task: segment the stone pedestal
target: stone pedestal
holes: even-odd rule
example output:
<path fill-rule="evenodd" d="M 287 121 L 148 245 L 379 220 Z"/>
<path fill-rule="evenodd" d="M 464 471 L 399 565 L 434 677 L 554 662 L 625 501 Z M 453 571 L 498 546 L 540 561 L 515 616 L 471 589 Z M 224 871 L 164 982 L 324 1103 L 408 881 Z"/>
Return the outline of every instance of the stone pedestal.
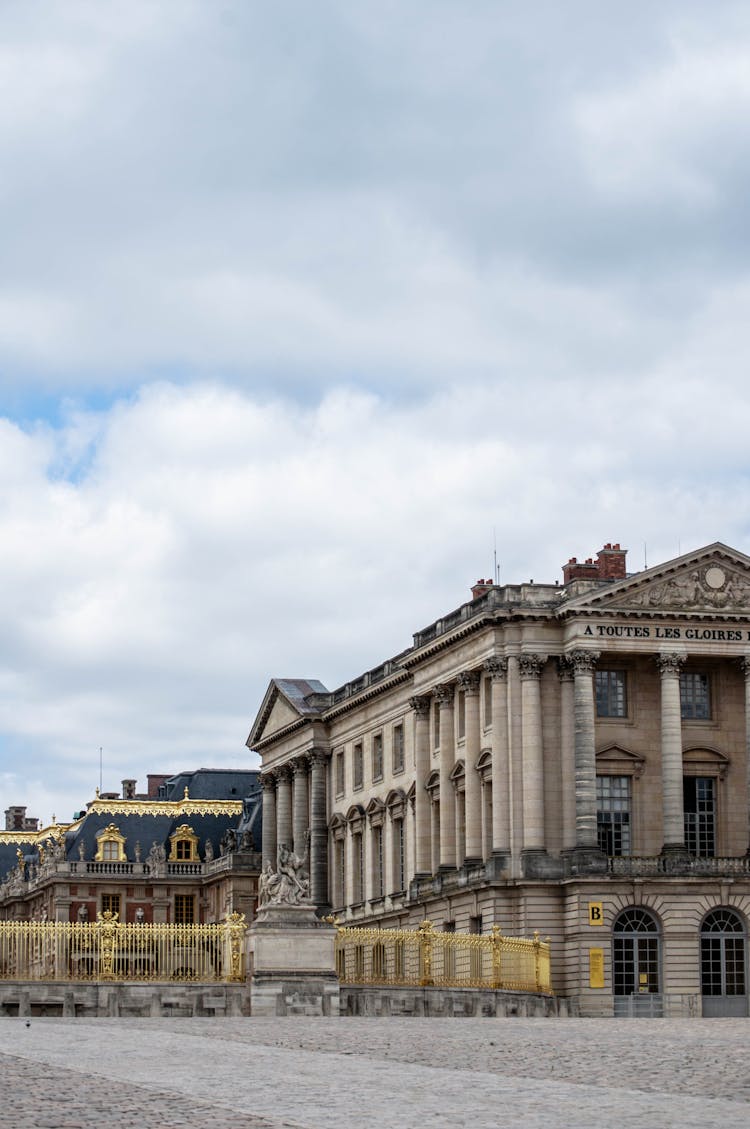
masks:
<path fill-rule="evenodd" d="M 339 986 L 335 964 L 335 927 L 318 919 L 312 905 L 270 904 L 262 907 L 249 931 L 249 949 L 251 973 L 251 1015 L 256 1016 L 284 1016 L 291 1015 L 334 1016 L 339 1014 Z"/>

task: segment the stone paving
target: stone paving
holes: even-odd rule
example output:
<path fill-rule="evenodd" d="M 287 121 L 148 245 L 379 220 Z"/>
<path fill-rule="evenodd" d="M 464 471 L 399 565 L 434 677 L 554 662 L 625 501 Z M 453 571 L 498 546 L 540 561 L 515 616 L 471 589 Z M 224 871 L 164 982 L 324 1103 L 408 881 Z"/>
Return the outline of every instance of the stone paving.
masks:
<path fill-rule="evenodd" d="M 323 1129 L 393 1129 L 424 1124 L 437 1129 L 492 1129 L 523 1124 L 525 1129 L 587 1126 L 650 1129 L 670 1126 L 733 1129 L 750 1125 L 750 1020 L 363 1019 L 34 1019 L 0 1018 L 0 1129 L 88 1129 L 105 1124 L 113 1129 Z"/>

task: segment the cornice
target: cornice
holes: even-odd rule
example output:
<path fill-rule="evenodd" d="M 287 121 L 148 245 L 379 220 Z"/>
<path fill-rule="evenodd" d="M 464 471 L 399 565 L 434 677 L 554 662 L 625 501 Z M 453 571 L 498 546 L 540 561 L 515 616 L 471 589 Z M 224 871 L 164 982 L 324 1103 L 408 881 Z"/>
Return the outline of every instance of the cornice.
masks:
<path fill-rule="evenodd" d="M 192 799 L 186 796 L 177 801 L 119 800 L 109 800 L 95 799 L 88 808 L 87 814 L 136 815 L 166 816 L 173 818 L 182 815 L 206 815 L 229 816 L 242 814 L 243 800 L 216 800 Z"/>
<path fill-rule="evenodd" d="M 337 703 L 328 709 L 321 715 L 321 719 L 326 722 L 331 721 L 344 714 L 350 709 L 360 705 L 386 691 L 411 679 L 411 674 L 405 670 L 400 670 L 365 688 L 356 694 Z"/>

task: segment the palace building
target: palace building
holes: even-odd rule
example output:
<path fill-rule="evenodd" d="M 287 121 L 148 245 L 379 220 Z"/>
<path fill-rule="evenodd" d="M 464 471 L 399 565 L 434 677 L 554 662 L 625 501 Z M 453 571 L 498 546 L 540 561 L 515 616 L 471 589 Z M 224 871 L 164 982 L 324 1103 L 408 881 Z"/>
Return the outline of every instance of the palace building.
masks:
<path fill-rule="evenodd" d="M 415 634 L 410 648 L 333 691 L 314 679 L 272 679 L 247 742 L 262 760 L 263 856 L 274 864 L 279 843 L 309 852 L 312 896 L 321 913 L 334 912 L 343 923 L 414 927 L 427 917 L 438 929 L 486 933 L 497 923 L 506 934 L 527 935 L 536 929 L 551 938 L 553 987 L 584 1015 L 747 1015 L 747 928 L 750 921 L 749 746 L 750 736 L 750 557 L 718 543 L 629 575 L 624 548 L 609 543 L 592 559 L 564 564 L 561 583 L 475 584 L 469 601 Z"/>
<path fill-rule="evenodd" d="M 249 923 L 254 915 L 260 869 L 261 807 L 256 770 L 203 769 L 172 775 L 149 774 L 147 793 L 137 794 L 135 779 L 123 780 L 121 793 L 100 793 L 69 823 L 38 827 L 38 820 L 26 817 L 24 807 L 6 809 L 6 827 L 0 838 L 0 921 L 93 921 L 108 910 L 122 922 L 196 924 L 220 922 L 233 912 L 244 913 Z"/>

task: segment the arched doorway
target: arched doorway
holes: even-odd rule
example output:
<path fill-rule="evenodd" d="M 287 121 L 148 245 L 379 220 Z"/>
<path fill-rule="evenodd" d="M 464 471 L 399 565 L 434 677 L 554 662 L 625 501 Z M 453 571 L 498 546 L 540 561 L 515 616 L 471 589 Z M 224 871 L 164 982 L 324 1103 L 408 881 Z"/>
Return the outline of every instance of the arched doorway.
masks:
<path fill-rule="evenodd" d="M 748 1012 L 745 927 L 739 915 L 726 907 L 719 907 L 708 914 L 702 923 L 700 937 L 702 1009 L 703 1017 L 732 1016 L 746 1016 Z"/>
<path fill-rule="evenodd" d="M 614 1015 L 619 1016 L 662 1016 L 662 1003 L 660 979 L 660 941 L 659 926 L 654 916 L 647 910 L 641 907 L 632 907 L 623 911 L 616 919 L 613 926 L 613 973 Z"/>

